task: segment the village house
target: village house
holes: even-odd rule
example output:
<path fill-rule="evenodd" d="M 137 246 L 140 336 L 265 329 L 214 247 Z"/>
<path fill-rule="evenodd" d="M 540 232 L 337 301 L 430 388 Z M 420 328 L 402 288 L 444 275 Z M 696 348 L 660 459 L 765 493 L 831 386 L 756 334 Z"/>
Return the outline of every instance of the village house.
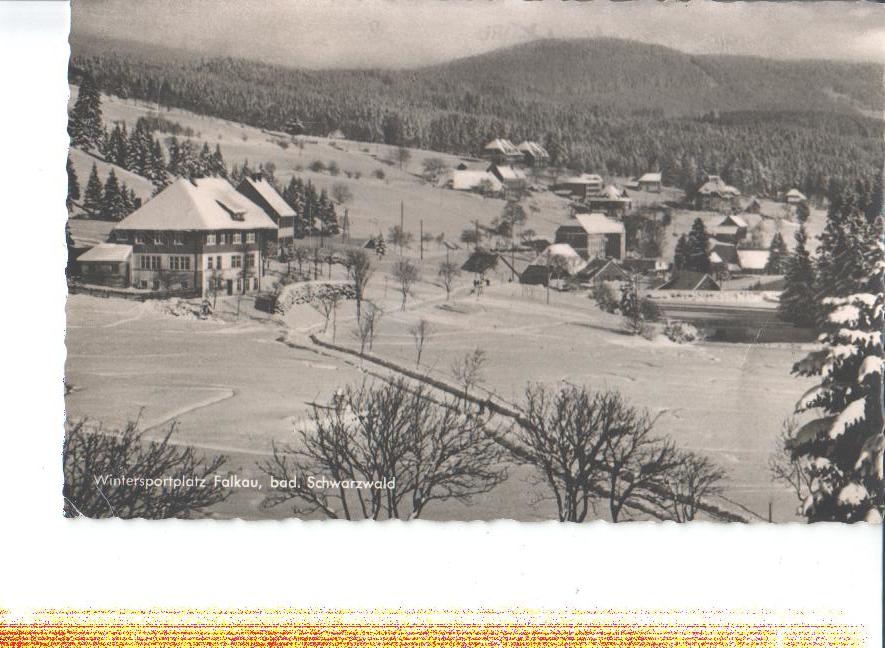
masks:
<path fill-rule="evenodd" d="M 145 204 L 118 223 L 111 232 L 112 243 L 131 249 L 131 286 L 140 289 L 165 292 L 176 291 L 190 292 L 204 296 L 215 292 L 229 295 L 257 291 L 261 289 L 262 251 L 266 240 L 276 240 L 278 227 L 261 208 L 220 177 L 191 180 L 178 179 Z"/>
<path fill-rule="evenodd" d="M 128 245 L 109 243 L 101 243 L 84 252 L 77 257 L 76 262 L 79 269 L 79 277 L 82 282 L 88 284 L 120 288 L 128 288 L 131 283 L 131 269 L 132 247 Z"/>
<path fill-rule="evenodd" d="M 797 205 L 806 202 L 807 200 L 806 196 L 802 192 L 795 188 L 794 188 L 785 193 L 785 201 L 789 204 L 793 205 Z"/>
<path fill-rule="evenodd" d="M 510 165 L 516 163 L 523 161 L 523 154 L 510 140 L 502 138 L 496 138 L 485 145 L 480 153 L 480 157 L 496 164 Z"/>
<path fill-rule="evenodd" d="M 528 166 L 535 167 L 539 167 L 544 166 L 548 163 L 550 158 L 549 154 L 545 148 L 536 142 L 527 140 L 520 143 L 516 148 L 522 153 L 523 159 L 523 163 Z"/>
<path fill-rule="evenodd" d="M 564 243 L 569 245 L 585 259 L 606 258 L 623 259 L 625 255 L 626 233 L 623 223 L 611 219 L 600 213 L 575 214 L 574 221 L 560 226 L 556 231 L 554 243 Z"/>
<path fill-rule="evenodd" d="M 741 268 L 738 254 L 738 250 L 735 244 L 714 239 L 708 240 L 708 258 L 711 271 L 723 274 L 728 274 L 740 272 Z"/>
<path fill-rule="evenodd" d="M 762 210 L 762 206 L 758 198 L 754 197 L 746 204 L 743 210 L 748 213 L 755 214 L 760 214 Z"/>
<path fill-rule="evenodd" d="M 237 187 L 238 191 L 260 207 L 276 223 L 278 228 L 277 241 L 280 247 L 290 244 L 293 240 L 295 235 L 295 226 L 296 216 L 295 212 L 269 182 L 259 174 L 255 174 L 250 177 L 244 178 Z"/>
<path fill-rule="evenodd" d="M 737 244 L 746 238 L 748 227 L 748 223 L 742 217 L 734 215 L 727 215 L 719 224 L 710 229 L 712 236 L 720 241 Z"/>
<path fill-rule="evenodd" d="M 451 171 L 443 175 L 436 185 L 440 187 L 460 191 L 472 191 L 487 194 L 495 194 L 504 191 L 504 186 L 500 180 L 488 171 L 463 169 Z"/>
<path fill-rule="evenodd" d="M 662 174 L 658 172 L 650 172 L 643 175 L 637 180 L 637 184 L 640 190 L 656 193 L 660 192 L 662 188 Z"/>
<path fill-rule="evenodd" d="M 522 171 L 511 166 L 493 164 L 486 170 L 492 175 L 509 191 L 520 191 L 524 189 L 526 185 L 526 176 Z"/>
<path fill-rule="evenodd" d="M 613 259 L 593 259 L 588 262 L 586 266 L 579 271 L 576 276 L 583 283 L 591 283 L 598 284 L 606 282 L 624 282 L 630 280 L 630 274 L 619 262 Z"/>
<path fill-rule="evenodd" d="M 587 264 L 578 252 L 567 243 L 555 243 L 549 246 L 532 261 L 525 269 L 520 276 L 520 283 L 531 285 L 548 285 L 551 280 L 561 280 L 578 274 Z"/>
<path fill-rule="evenodd" d="M 584 200 L 584 204 L 590 212 L 602 212 L 611 217 L 620 218 L 632 209 L 632 201 L 628 196 L 626 191 L 620 189 L 613 185 L 607 185 L 600 193 L 588 195 Z"/>
<path fill-rule="evenodd" d="M 566 178 L 555 185 L 555 191 L 566 193 L 581 200 L 585 200 L 588 195 L 597 194 L 602 191 L 604 186 L 602 177 L 596 174 L 591 174 L 585 173 L 580 175 Z"/>
<path fill-rule="evenodd" d="M 717 175 L 707 175 L 705 182 L 695 191 L 695 208 L 701 210 L 722 210 L 736 207 L 735 202 L 740 195 L 740 191 L 736 188 L 726 183 Z"/>
<path fill-rule="evenodd" d="M 720 286 L 710 274 L 692 271 L 680 270 L 672 275 L 669 279 L 655 289 L 663 291 L 717 291 L 721 290 Z"/>

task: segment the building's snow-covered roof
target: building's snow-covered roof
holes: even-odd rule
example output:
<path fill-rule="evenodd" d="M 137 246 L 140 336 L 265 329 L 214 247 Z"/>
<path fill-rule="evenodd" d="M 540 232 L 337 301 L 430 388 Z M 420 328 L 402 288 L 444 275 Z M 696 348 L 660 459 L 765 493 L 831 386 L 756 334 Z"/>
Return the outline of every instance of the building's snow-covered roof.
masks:
<path fill-rule="evenodd" d="M 736 188 L 726 183 L 717 175 L 709 175 L 705 181 L 698 190 L 698 193 L 703 194 L 715 194 L 724 195 L 728 194 L 735 195 L 740 195 L 740 191 Z"/>
<path fill-rule="evenodd" d="M 494 165 L 489 169 L 490 173 L 493 168 L 497 170 L 497 171 L 504 180 L 523 180 L 527 176 L 520 170 L 516 169 L 511 166 L 499 165 Z"/>
<path fill-rule="evenodd" d="M 531 262 L 530 266 L 548 266 L 551 262 L 553 258 L 558 257 L 564 260 L 567 272 L 574 274 L 581 270 L 587 263 L 568 243 L 556 243 L 549 246 L 542 252 Z"/>
<path fill-rule="evenodd" d="M 769 262 L 770 250 L 738 249 L 737 253 L 739 264 L 743 269 L 750 270 L 763 270 Z"/>
<path fill-rule="evenodd" d="M 481 170 L 455 170 L 443 175 L 438 182 L 438 186 L 443 187 L 447 186 L 456 190 L 470 190 L 478 188 L 485 181 L 489 182 L 493 191 L 500 191 L 504 188 L 499 179 L 489 172 Z"/>
<path fill-rule="evenodd" d="M 527 140 L 520 143 L 516 148 L 523 153 L 527 153 L 536 158 L 549 158 L 549 155 L 545 148 L 536 142 Z"/>
<path fill-rule="evenodd" d="M 128 245 L 111 243 L 102 243 L 91 248 L 77 257 L 77 261 L 94 262 L 120 262 L 127 261 L 130 257 L 133 251 L 132 246 Z"/>
<path fill-rule="evenodd" d="M 597 184 L 601 185 L 603 181 L 601 175 L 584 173 L 583 174 L 566 178 L 561 184 Z"/>
<path fill-rule="evenodd" d="M 247 177 L 243 181 L 251 186 L 268 204 L 280 217 L 287 216 L 295 216 L 294 211 L 267 180 L 263 178 L 254 179 Z"/>
<path fill-rule="evenodd" d="M 712 290 L 720 290 L 718 283 L 708 274 L 699 272 L 682 270 L 674 274 L 670 279 L 659 286 L 656 290 L 697 290 L 701 289 Z"/>
<path fill-rule="evenodd" d="M 732 227 L 747 228 L 748 224 L 746 220 L 740 216 L 734 215 L 728 215 L 723 219 L 717 227 Z"/>
<path fill-rule="evenodd" d="M 599 213 L 585 213 L 583 214 L 577 214 L 575 218 L 583 229 L 589 234 L 625 234 L 625 229 L 623 223 L 609 218 L 603 214 Z"/>
<path fill-rule="evenodd" d="M 796 198 L 800 200 L 806 200 L 806 196 L 802 192 L 795 188 L 793 188 L 786 193 L 786 198 Z"/>
<path fill-rule="evenodd" d="M 637 182 L 644 183 L 660 183 L 662 180 L 662 174 L 658 172 L 659 173 L 646 173 L 639 178 Z"/>
<path fill-rule="evenodd" d="M 223 178 L 204 178 L 195 180 L 178 179 L 115 226 L 115 230 L 209 231 L 222 230 L 278 229 L 276 224 L 260 207 L 240 193 Z"/>
<path fill-rule="evenodd" d="M 512 155 L 516 156 L 521 155 L 519 150 L 510 140 L 503 138 L 497 138 L 492 140 L 484 146 L 484 150 L 488 152 L 494 151 L 498 151 L 506 155 Z"/>

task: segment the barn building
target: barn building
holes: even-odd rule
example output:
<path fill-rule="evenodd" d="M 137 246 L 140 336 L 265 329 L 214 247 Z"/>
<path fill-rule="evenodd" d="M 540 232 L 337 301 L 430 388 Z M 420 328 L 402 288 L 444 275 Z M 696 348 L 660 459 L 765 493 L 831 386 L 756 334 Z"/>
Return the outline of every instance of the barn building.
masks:
<path fill-rule="evenodd" d="M 492 140 L 485 145 L 480 153 L 480 157 L 496 164 L 509 165 L 523 161 L 523 154 L 509 139 L 497 138 Z"/>
<path fill-rule="evenodd" d="M 717 175 L 708 175 L 704 183 L 695 191 L 695 208 L 701 210 L 719 210 L 735 207 L 740 194 L 738 189 L 726 183 Z"/>
<path fill-rule="evenodd" d="M 546 166 L 549 162 L 550 158 L 549 154 L 545 148 L 536 142 L 527 140 L 520 143 L 517 148 L 522 154 L 523 158 L 522 162 L 527 166 L 536 167 Z"/>
<path fill-rule="evenodd" d="M 662 188 L 662 174 L 658 172 L 649 172 L 651 173 L 646 173 L 640 177 L 637 181 L 638 186 L 641 190 L 654 193 L 659 193 Z"/>
<path fill-rule="evenodd" d="M 717 225 L 711 229 L 711 235 L 720 241 L 731 243 L 736 245 L 746 238 L 748 227 L 748 222 L 741 217 L 733 215 L 728 215 Z"/>
<path fill-rule="evenodd" d="M 562 225 L 556 230 L 554 243 L 564 243 L 568 244 L 585 259 L 604 258 L 622 259 L 625 257 L 626 233 L 623 223 L 611 219 L 600 213 L 576 214 L 573 222 Z"/>

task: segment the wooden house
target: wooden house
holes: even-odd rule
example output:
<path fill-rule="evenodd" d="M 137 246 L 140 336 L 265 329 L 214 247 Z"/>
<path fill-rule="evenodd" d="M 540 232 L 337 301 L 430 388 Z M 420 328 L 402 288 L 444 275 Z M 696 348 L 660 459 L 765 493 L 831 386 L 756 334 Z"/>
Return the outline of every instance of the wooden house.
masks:
<path fill-rule="evenodd" d="M 292 242 L 296 235 L 296 215 L 294 210 L 282 197 L 270 183 L 258 173 L 243 179 L 237 187 L 237 191 L 259 206 L 278 226 L 277 241 L 280 246 L 284 246 Z M 303 238 L 302 234 L 299 238 Z"/>
<path fill-rule="evenodd" d="M 625 255 L 626 233 L 623 223 L 611 219 L 600 213 L 576 214 L 574 220 L 560 226 L 556 231 L 554 242 L 568 244 L 585 259 L 604 258 L 622 259 Z"/>
<path fill-rule="evenodd" d="M 638 189 L 645 191 L 656 193 L 660 192 L 662 188 L 662 174 L 658 172 L 652 172 L 643 174 L 637 181 Z"/>

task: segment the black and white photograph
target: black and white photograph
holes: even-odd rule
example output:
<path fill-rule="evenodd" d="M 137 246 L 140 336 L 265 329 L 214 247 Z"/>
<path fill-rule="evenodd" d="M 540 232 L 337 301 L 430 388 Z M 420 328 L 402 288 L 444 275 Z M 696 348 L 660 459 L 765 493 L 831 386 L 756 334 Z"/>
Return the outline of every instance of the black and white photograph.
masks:
<path fill-rule="evenodd" d="M 63 480 L 57 515 L 88 518 L 579 522 L 880 523 L 885 512 L 883 166 L 885 162 L 885 13 L 877 3 L 402 1 L 75 0 L 71 5 L 67 161 Z"/>

